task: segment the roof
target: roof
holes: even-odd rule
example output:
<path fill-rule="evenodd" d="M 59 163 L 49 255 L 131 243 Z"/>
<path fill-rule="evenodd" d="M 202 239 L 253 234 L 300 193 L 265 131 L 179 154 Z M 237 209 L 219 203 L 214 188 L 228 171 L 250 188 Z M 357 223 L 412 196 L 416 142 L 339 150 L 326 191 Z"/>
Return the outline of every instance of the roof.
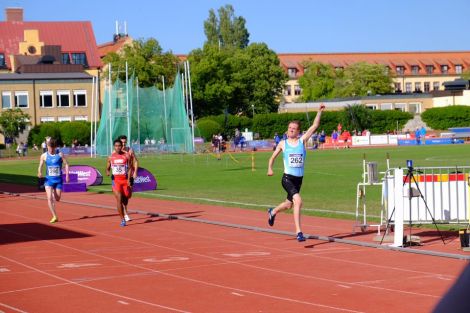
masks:
<path fill-rule="evenodd" d="M 405 66 L 405 73 L 411 73 L 411 66 L 423 64 L 428 65 L 449 65 L 448 74 L 450 75 L 455 74 L 455 65 L 460 64 L 466 69 L 470 68 L 470 51 L 430 51 L 428 52 L 394 52 L 346 53 L 278 53 L 281 64 L 284 68 L 290 68 L 295 67 L 302 71 L 301 64 L 305 61 L 321 62 L 334 66 L 338 64 L 350 65 L 359 62 L 376 63 L 388 66 L 394 70 L 398 66 Z M 418 72 L 424 75 L 426 74 L 426 70 L 423 66 Z"/>
<path fill-rule="evenodd" d="M 12 73 L 0 74 L 0 80 L 24 80 L 41 79 L 45 80 L 64 79 L 92 79 L 92 76 L 86 73 L 82 72 L 66 72 L 64 73 L 25 73 L 21 74 L 17 73 Z"/>
<path fill-rule="evenodd" d="M 127 36 L 122 36 L 124 37 L 120 37 L 117 41 L 112 41 L 98 45 L 98 49 L 100 58 L 104 58 L 107 54 L 112 52 L 117 53 L 122 50 L 122 49 L 126 44 L 130 44 L 133 40 L 131 37 Z"/>
<path fill-rule="evenodd" d="M 99 53 L 91 23 L 92 22 L 86 21 L 60 22 L 12 22 L 2 21 L 0 24 L 0 52 L 6 53 L 5 54 L 8 67 L 11 67 L 10 61 L 8 55 L 15 55 L 19 53 L 19 43 L 24 41 L 24 30 L 37 29 L 39 34 L 39 40 L 47 45 L 61 45 L 61 52 L 85 52 L 87 57 L 87 61 L 90 68 L 97 68 L 102 66 Z"/>

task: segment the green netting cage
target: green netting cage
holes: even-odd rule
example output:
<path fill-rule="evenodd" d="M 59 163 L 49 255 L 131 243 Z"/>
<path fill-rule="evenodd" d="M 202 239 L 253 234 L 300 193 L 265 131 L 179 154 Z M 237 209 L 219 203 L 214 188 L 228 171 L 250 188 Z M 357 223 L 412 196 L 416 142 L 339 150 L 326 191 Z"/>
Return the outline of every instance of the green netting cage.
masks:
<path fill-rule="evenodd" d="M 106 88 L 98 131 L 96 137 L 96 155 L 109 155 L 113 149 L 113 141 L 122 134 L 128 136 L 128 142 L 137 153 L 193 153 L 193 138 L 184 97 L 182 80 L 177 74 L 173 87 L 162 90 L 152 87 L 142 88 L 137 86 L 136 80 L 132 77 L 126 82 L 117 80 Z"/>

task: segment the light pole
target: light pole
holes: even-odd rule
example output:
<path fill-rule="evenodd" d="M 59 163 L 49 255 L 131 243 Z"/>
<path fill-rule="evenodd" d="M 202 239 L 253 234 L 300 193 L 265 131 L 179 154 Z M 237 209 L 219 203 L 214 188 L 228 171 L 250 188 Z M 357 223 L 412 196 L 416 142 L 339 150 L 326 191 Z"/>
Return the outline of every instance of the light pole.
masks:
<path fill-rule="evenodd" d="M 252 106 L 253 114 L 253 119 L 255 114 L 254 104 L 250 105 Z"/>

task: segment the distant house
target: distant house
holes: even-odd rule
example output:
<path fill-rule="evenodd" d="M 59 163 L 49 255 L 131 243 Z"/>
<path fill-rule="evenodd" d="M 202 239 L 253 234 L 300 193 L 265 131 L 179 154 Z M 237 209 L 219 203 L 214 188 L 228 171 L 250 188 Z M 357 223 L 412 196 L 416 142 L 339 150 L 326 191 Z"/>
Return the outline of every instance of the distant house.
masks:
<path fill-rule="evenodd" d="M 1 110 L 13 108 L 20 108 L 30 115 L 32 125 L 54 121 L 74 121 L 81 120 L 92 121 L 91 110 L 93 83 L 93 78 L 99 75 L 102 64 L 91 23 L 86 21 L 42 22 L 38 21 L 34 22 L 23 21 L 23 8 L 6 8 L 6 21 L 0 21 L 0 80 Z"/>

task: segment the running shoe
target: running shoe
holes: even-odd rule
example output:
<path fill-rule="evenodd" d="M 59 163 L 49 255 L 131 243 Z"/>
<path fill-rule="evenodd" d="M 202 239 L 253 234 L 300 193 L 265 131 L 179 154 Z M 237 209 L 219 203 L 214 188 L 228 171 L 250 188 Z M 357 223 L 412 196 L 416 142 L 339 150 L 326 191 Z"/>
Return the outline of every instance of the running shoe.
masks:
<path fill-rule="evenodd" d="M 269 208 L 268 211 L 268 223 L 271 227 L 272 226 L 274 225 L 275 217 L 277 215 L 273 214 L 273 209 L 275 208 Z"/>
<path fill-rule="evenodd" d="M 125 216 L 124 217 L 126 222 L 127 222 L 131 221 L 131 217 L 130 219 L 129 215 L 125 214 Z"/>
<path fill-rule="evenodd" d="M 120 226 L 125 227 L 123 226 L 127 226 L 125 218 L 124 220 L 123 218 L 120 224 Z"/>
<path fill-rule="evenodd" d="M 302 232 L 298 232 L 300 233 L 297 233 L 297 237 L 296 237 L 299 243 L 300 242 L 306 241 L 306 237 L 304 236 Z"/>
<path fill-rule="evenodd" d="M 57 217 L 55 215 L 50 221 L 50 223 L 55 223 L 59 221 Z"/>

